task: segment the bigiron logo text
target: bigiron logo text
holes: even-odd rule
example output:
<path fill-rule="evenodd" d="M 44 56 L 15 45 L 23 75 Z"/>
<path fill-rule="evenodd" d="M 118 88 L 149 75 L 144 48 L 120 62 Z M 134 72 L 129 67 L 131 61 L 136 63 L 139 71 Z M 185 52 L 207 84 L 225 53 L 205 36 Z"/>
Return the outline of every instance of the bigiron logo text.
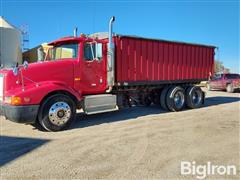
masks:
<path fill-rule="evenodd" d="M 234 176 L 237 174 L 237 169 L 235 165 L 217 165 L 210 162 L 208 162 L 205 164 L 198 164 L 194 161 L 191 162 L 187 161 L 182 161 L 181 164 L 181 175 L 190 175 L 194 176 L 198 179 L 203 179 L 207 177 L 209 175 L 221 175 L 227 176 L 225 175 Z"/>

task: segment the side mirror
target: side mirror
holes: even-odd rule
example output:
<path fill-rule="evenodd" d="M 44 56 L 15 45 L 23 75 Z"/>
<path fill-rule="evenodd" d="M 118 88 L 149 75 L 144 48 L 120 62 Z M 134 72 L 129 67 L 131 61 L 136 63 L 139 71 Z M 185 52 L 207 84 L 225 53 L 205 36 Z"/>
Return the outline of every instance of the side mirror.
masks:
<path fill-rule="evenodd" d="M 28 62 L 26 61 L 24 61 L 23 66 L 25 70 L 28 68 Z"/>
<path fill-rule="evenodd" d="M 19 75 L 18 74 L 18 67 L 14 67 L 13 70 L 14 77 L 15 76 Z"/>
<path fill-rule="evenodd" d="M 15 66 L 12 71 L 13 71 L 14 76 L 17 76 L 18 74 L 18 61 Z"/>

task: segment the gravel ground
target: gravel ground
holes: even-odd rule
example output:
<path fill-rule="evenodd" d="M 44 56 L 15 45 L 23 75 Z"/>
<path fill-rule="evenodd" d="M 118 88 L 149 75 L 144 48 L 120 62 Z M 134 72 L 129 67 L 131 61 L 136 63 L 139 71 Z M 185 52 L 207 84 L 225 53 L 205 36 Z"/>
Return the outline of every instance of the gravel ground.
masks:
<path fill-rule="evenodd" d="M 196 176 L 180 176 L 180 161 L 196 161 L 196 164 L 205 164 L 209 161 L 217 165 L 236 165 L 239 173 L 240 146 L 239 140 L 240 98 L 239 93 L 230 94 L 225 92 L 215 91 L 207 93 L 206 105 L 202 108 L 194 110 L 187 110 L 180 112 L 168 112 L 162 111 L 158 106 L 146 107 L 136 107 L 115 112 L 88 116 L 79 113 L 76 121 L 70 130 L 55 133 L 38 131 L 31 126 L 13 123 L 1 117 L 0 120 L 1 130 L 0 159 L 1 179 L 117 179 L 175 179 L 184 178 L 191 179 Z M 229 178 L 238 179 L 240 176 L 207 176 L 210 178 L 218 178 L 222 179 Z"/>

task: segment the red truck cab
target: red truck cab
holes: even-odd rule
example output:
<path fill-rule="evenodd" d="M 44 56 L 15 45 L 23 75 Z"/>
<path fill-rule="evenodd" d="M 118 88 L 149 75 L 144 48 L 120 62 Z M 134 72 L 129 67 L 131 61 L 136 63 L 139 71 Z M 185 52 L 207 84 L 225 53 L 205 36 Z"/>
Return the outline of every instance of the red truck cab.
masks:
<path fill-rule="evenodd" d="M 213 78 L 207 82 L 207 87 L 209 91 L 214 89 L 221 90 L 226 90 L 226 91 L 231 93 L 235 91 L 236 90 L 240 89 L 240 75 L 238 74 L 223 73 L 219 74 L 215 74 Z"/>
<path fill-rule="evenodd" d="M 14 71 L 8 69 L 4 69 L 0 71 L 1 76 L 2 90 L 1 94 L 2 108 L 6 117 L 17 122 L 34 123 L 38 113 L 40 104 L 47 98 L 56 92 L 71 95 L 72 99 L 77 102 L 80 102 L 84 95 L 104 93 L 108 88 L 106 75 L 107 77 L 107 42 L 83 36 L 81 37 L 70 37 L 62 38 L 56 41 L 49 43 L 49 45 L 54 46 L 49 51 L 45 61 L 30 64 L 25 69 L 22 65 L 17 67 L 18 73 L 14 75 Z"/>

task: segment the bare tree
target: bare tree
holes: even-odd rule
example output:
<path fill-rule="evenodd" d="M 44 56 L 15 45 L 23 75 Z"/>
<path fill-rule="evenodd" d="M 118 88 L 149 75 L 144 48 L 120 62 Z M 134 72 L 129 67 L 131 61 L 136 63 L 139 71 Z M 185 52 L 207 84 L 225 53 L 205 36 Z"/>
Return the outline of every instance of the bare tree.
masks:
<path fill-rule="evenodd" d="M 230 69 L 225 67 L 223 64 L 223 62 L 216 60 L 215 59 L 214 66 L 214 73 L 230 73 Z"/>

